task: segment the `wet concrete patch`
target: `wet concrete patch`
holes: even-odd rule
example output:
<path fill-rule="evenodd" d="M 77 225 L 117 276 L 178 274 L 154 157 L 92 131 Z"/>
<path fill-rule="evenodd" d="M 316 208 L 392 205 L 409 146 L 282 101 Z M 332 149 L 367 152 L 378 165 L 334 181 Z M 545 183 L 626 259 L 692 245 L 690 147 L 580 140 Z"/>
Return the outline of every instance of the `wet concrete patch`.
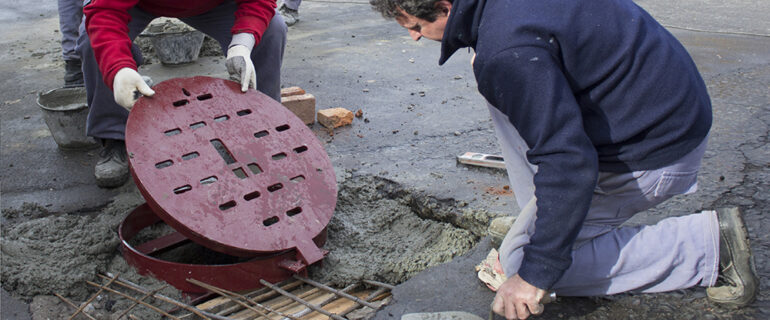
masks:
<path fill-rule="evenodd" d="M 337 209 L 328 228 L 328 239 L 325 248 L 330 251 L 322 266 L 312 269 L 312 276 L 322 281 L 328 281 L 343 286 L 365 279 L 381 281 L 393 284 L 401 283 L 427 268 L 446 262 L 469 251 L 478 241 L 492 215 L 484 211 L 460 210 L 454 200 L 440 200 L 403 187 L 395 182 L 374 176 L 364 175 L 345 179 L 340 185 Z"/>
<path fill-rule="evenodd" d="M 35 295 L 57 293 L 76 299 L 85 299 L 88 293 L 84 280 L 91 280 L 100 272 L 108 271 L 107 265 L 118 253 L 117 248 L 119 241 L 115 230 L 126 212 L 143 201 L 137 191 L 118 195 L 111 204 L 95 215 L 83 214 L 50 214 L 39 206 L 29 205 L 15 211 L 13 216 L 8 216 L 9 220 L 19 217 L 29 217 L 29 220 L 14 224 L 3 224 L 2 229 L 3 235 L 0 241 L 3 258 L 2 268 L 3 288 L 23 298 L 28 299 Z"/>

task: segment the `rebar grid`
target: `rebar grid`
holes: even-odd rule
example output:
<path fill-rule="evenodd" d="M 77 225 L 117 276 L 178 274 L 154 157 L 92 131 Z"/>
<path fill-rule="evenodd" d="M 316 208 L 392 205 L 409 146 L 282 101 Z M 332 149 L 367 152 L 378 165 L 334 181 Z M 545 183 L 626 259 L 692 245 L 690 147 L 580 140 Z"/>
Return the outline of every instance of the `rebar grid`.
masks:
<path fill-rule="evenodd" d="M 344 317 L 351 312 L 361 308 L 379 309 L 383 303 L 375 304 L 371 302 L 387 298 L 394 286 L 384 283 L 366 280 L 339 290 L 303 277 L 295 276 L 293 281 L 288 280 L 277 284 L 259 280 L 266 287 L 243 294 L 233 292 L 193 279 L 187 280 L 219 296 L 224 301 L 207 308 L 197 308 L 207 303 L 196 306 L 189 305 L 158 293 L 169 286 L 167 285 L 151 290 L 107 272 L 107 275 L 97 274 L 103 280 L 103 284 L 86 281 L 88 285 L 98 288 L 97 292 L 79 306 L 59 294 L 53 294 L 76 311 L 68 319 L 72 319 L 81 314 L 91 320 L 96 319 L 84 311 L 87 305 L 103 293 L 107 292 L 124 298 L 134 303 L 120 314 L 117 319 L 138 319 L 135 315 L 130 313 L 136 306 L 141 305 L 169 319 L 178 320 L 194 318 L 208 320 L 231 320 L 230 314 L 252 312 L 248 319 L 268 319 L 297 320 L 310 319 L 311 314 L 320 314 L 334 320 L 348 320 Z M 147 301 L 151 298 L 172 305 L 178 310 L 184 310 L 190 313 L 180 316 L 176 316 L 158 306 Z M 355 289 L 366 285 L 378 287 L 362 299 L 351 294 Z M 331 312 L 323 308 L 336 303 L 336 308 L 348 306 L 342 311 Z M 140 294 L 138 298 L 127 293 Z M 271 305 L 262 304 L 268 301 L 273 301 Z M 297 311 L 302 305 L 306 308 Z M 208 311 L 215 308 L 221 311 Z M 365 293 L 361 291 L 356 291 L 360 295 Z M 353 304 L 347 306 L 344 301 Z M 127 291 L 122 293 L 118 288 Z M 314 299 L 317 303 L 310 303 Z M 287 298 L 282 300 L 278 297 Z"/>

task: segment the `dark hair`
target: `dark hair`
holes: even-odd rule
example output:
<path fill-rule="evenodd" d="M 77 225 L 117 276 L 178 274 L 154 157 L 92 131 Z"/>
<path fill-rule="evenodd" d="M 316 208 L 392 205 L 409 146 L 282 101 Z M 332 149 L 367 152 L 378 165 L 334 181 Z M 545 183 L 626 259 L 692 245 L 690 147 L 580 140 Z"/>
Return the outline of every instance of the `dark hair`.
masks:
<path fill-rule="evenodd" d="M 400 12 L 397 10 L 401 8 L 407 13 L 421 19 L 431 22 L 435 21 L 440 11 L 436 6 L 436 3 L 442 0 L 370 0 L 370 3 L 375 11 L 380 12 L 384 18 L 395 18 L 401 16 Z M 446 0 L 451 3 L 451 0 Z"/>

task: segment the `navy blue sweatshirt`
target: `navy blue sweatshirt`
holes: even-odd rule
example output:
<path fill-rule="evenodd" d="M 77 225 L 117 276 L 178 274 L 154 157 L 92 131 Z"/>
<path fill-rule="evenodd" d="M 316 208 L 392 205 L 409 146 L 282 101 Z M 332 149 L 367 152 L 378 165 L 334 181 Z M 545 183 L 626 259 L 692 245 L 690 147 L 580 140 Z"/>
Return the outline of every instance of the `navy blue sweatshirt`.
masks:
<path fill-rule="evenodd" d="M 647 13 L 630 0 L 454 0 L 442 41 L 442 53 L 439 64 L 443 64 L 458 48 L 472 47 L 477 55 L 473 66 L 479 90 L 488 102 L 506 114 L 528 145 L 527 160 L 539 168 L 533 179 L 538 208 L 535 232 L 524 249 L 524 258 L 518 273 L 526 281 L 542 289 L 550 289 L 571 264 L 571 248 L 589 208 L 599 171 L 622 172 L 656 169 L 672 163 L 694 149 L 707 135 L 711 125 L 711 104 L 705 85 L 690 56 L 679 42 Z"/>

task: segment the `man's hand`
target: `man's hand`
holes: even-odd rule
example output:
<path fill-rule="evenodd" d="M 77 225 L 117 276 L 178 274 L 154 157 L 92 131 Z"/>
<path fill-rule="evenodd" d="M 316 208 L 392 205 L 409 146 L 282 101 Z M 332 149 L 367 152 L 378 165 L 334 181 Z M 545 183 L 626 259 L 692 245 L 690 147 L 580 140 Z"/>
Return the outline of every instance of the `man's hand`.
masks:
<path fill-rule="evenodd" d="M 492 310 L 499 315 L 504 316 L 509 320 L 516 319 L 526 319 L 530 314 L 537 315 L 543 313 L 544 307 L 540 302 L 546 294 L 545 290 L 536 287 L 523 280 L 517 273 L 515 276 L 505 281 L 498 289 L 492 305 Z"/>
<path fill-rule="evenodd" d="M 122 68 L 116 73 L 113 83 L 114 98 L 117 103 L 130 111 L 140 96 L 139 94 L 146 96 L 153 96 L 155 93 L 143 79 L 138 72 L 130 68 Z"/>
<path fill-rule="evenodd" d="M 250 58 L 251 52 L 248 47 L 241 45 L 234 45 L 228 49 L 227 53 L 226 64 L 227 69 L 230 76 L 231 80 L 237 81 L 241 83 L 241 91 L 246 92 L 249 87 L 256 88 L 256 84 L 257 82 L 255 70 L 253 63 Z"/>

